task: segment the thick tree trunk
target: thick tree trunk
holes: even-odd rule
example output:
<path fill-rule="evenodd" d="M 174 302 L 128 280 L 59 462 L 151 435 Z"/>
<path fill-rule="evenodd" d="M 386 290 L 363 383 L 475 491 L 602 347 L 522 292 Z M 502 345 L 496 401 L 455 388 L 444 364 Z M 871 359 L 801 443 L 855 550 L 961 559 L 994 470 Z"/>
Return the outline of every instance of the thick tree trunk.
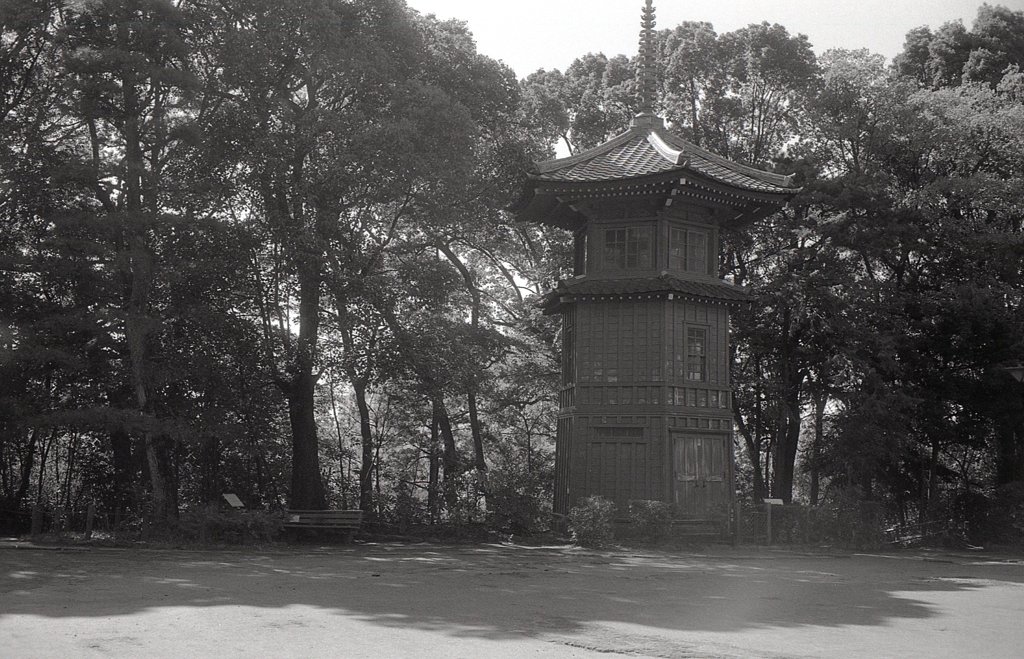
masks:
<path fill-rule="evenodd" d="M 318 376 L 315 372 L 316 355 L 320 315 L 320 301 L 321 273 L 319 260 L 313 255 L 308 255 L 308 260 L 299 267 L 299 335 L 297 341 L 295 360 L 291 366 L 291 377 L 285 391 L 289 406 L 289 416 L 292 433 L 292 474 L 289 507 L 296 510 L 318 510 L 326 508 L 326 494 L 319 465 L 319 444 L 315 413 L 315 392 Z"/>
<path fill-rule="evenodd" d="M 164 531 L 172 521 L 177 519 L 177 491 L 172 464 L 173 440 L 167 437 L 150 432 L 146 432 L 144 436 L 144 442 L 151 486 L 151 500 L 153 523 L 158 531 Z"/>
<path fill-rule="evenodd" d="M 780 403 L 781 408 L 776 440 L 772 456 L 772 497 L 781 499 L 787 504 L 792 502 L 795 470 L 795 462 L 799 440 L 800 428 L 800 418 L 796 401 L 790 400 Z"/>
<path fill-rule="evenodd" d="M 778 377 L 781 390 L 777 401 L 778 419 L 772 455 L 772 497 L 781 499 L 787 504 L 792 502 L 796 458 L 799 441 L 801 420 L 800 395 L 803 383 L 803 376 L 800 372 L 795 354 L 796 345 L 799 340 L 793 335 L 791 311 L 786 307 L 780 325 L 784 334 L 781 343 L 783 351 L 778 360 Z"/>
<path fill-rule="evenodd" d="M 124 110 L 123 132 L 125 141 L 124 204 L 127 221 L 126 232 L 128 286 L 125 331 L 131 365 L 132 379 L 138 412 L 148 417 L 150 423 L 156 422 L 151 399 L 151 361 L 152 338 L 159 321 L 153 316 L 152 290 L 155 277 L 156 257 L 147 241 L 151 217 L 146 208 L 146 194 L 155 201 L 155 196 L 150 188 L 156 180 L 146 181 L 146 162 L 144 157 L 142 124 L 144 116 L 136 84 L 135 72 L 125 69 L 122 87 Z M 168 490 L 168 452 L 164 450 L 160 439 L 154 436 L 155 430 L 150 428 L 143 431 L 143 443 L 149 471 L 153 523 L 157 532 L 166 531 L 177 516 L 177 507 L 170 504 L 177 498 Z"/>
<path fill-rule="evenodd" d="M 292 437 L 292 474 L 289 501 L 290 508 L 298 510 L 317 510 L 326 508 L 326 498 L 319 467 L 319 449 L 314 406 L 315 377 L 307 368 L 303 372 L 296 374 L 287 396 Z"/>
<path fill-rule="evenodd" d="M 128 247 L 129 259 L 129 289 L 125 333 L 131 366 L 131 377 L 135 395 L 136 409 L 152 424 L 156 422 L 150 398 L 150 347 L 153 330 L 157 321 L 151 315 L 151 291 L 154 275 L 154 257 L 145 242 L 143 226 L 129 227 Z M 157 533 L 166 532 L 177 517 L 177 507 L 171 503 L 177 498 L 169 490 L 170 484 L 167 477 L 171 470 L 167 461 L 170 455 L 162 446 L 162 440 L 156 436 L 156 431 L 150 428 L 143 431 L 143 444 L 148 471 L 150 490 L 151 520 Z M 138 222 L 142 221 L 141 208 L 137 209 L 133 219 Z"/>

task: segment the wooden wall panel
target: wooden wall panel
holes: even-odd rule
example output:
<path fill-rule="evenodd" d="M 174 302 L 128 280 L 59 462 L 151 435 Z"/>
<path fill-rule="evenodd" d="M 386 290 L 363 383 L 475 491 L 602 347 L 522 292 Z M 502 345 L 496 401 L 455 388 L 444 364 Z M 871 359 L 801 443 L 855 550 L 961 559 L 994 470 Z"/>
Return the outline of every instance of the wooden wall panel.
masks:
<path fill-rule="evenodd" d="M 650 446 L 648 442 L 624 441 L 589 441 L 588 450 L 585 495 L 599 495 L 614 502 L 620 514 L 627 514 L 630 500 L 650 498 L 649 490 L 650 480 Z"/>
<path fill-rule="evenodd" d="M 664 301 L 652 299 L 610 300 L 578 303 L 576 343 L 577 347 L 577 381 L 581 383 L 653 382 L 662 381 L 665 377 L 662 358 Z"/>
<path fill-rule="evenodd" d="M 665 430 L 663 416 L 627 415 L 576 416 L 577 441 L 573 448 L 574 454 L 572 462 L 574 472 L 565 476 L 572 479 L 567 490 L 567 508 L 576 505 L 583 496 L 599 495 L 615 502 L 620 516 L 627 516 L 629 500 L 644 499 L 667 500 L 665 457 Z"/>
<path fill-rule="evenodd" d="M 584 496 L 599 494 L 617 503 L 621 517 L 627 515 L 629 499 L 674 500 L 674 450 L 668 431 L 732 433 L 732 424 L 728 353 L 728 310 L 725 306 L 663 299 L 588 300 L 575 302 L 575 400 L 567 389 L 562 396 L 565 413 L 559 421 L 556 449 L 555 512 L 564 514 Z M 707 329 L 707 376 L 703 382 L 685 381 L 685 338 L 688 325 Z M 598 437 L 597 427 L 643 427 L 643 437 Z"/>
<path fill-rule="evenodd" d="M 570 466 L 573 443 L 573 419 L 569 417 L 563 417 L 558 419 L 557 423 L 555 457 L 555 474 L 554 511 L 559 514 L 567 514 L 569 506 Z"/>

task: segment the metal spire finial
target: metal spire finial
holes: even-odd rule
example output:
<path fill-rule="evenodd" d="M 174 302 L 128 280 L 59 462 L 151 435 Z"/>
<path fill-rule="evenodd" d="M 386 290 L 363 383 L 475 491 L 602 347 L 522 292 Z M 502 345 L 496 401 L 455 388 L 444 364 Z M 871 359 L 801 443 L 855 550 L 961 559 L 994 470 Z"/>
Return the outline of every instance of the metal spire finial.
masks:
<path fill-rule="evenodd" d="M 638 71 L 638 84 L 640 99 L 640 114 L 652 115 L 654 111 L 654 102 L 656 95 L 657 76 L 655 70 L 655 43 L 654 39 L 655 11 L 652 5 L 652 0 L 647 0 L 642 15 L 642 29 L 640 35 Z"/>

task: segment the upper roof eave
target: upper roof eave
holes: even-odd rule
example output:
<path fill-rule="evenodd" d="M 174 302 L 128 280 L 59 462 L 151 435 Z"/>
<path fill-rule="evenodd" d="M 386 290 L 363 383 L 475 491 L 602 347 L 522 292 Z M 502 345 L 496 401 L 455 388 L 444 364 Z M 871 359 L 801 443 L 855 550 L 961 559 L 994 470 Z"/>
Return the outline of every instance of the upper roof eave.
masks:
<path fill-rule="evenodd" d="M 701 175 L 725 185 L 756 192 L 791 196 L 800 190 L 793 186 L 793 177 L 768 172 L 734 162 L 694 145 L 665 129 L 662 121 L 656 117 L 638 116 L 631 128 L 599 146 L 575 155 L 536 164 L 530 178 L 535 181 L 596 183 L 627 180 L 661 174 L 691 173 Z"/>

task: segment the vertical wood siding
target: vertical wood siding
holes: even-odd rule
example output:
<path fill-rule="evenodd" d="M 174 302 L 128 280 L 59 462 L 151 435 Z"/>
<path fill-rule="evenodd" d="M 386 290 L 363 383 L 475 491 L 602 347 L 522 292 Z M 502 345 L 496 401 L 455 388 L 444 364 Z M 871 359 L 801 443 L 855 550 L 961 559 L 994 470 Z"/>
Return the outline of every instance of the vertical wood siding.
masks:
<path fill-rule="evenodd" d="M 569 507 L 570 468 L 573 440 L 573 419 L 569 417 L 563 417 L 558 419 L 557 423 L 555 457 L 555 471 L 554 512 L 561 514 L 567 514 Z"/>
<path fill-rule="evenodd" d="M 709 467 L 724 473 L 724 477 L 703 477 L 701 491 L 679 500 L 677 476 L 681 458 L 669 432 L 720 433 L 719 439 L 732 431 L 729 384 L 728 335 L 729 312 L 724 306 L 667 298 L 582 300 L 573 304 L 563 327 L 576 329 L 564 346 L 574 352 L 564 360 L 563 416 L 557 422 L 555 512 L 565 514 L 585 496 L 597 494 L 615 502 L 620 517 L 626 516 L 630 499 L 678 501 L 695 515 L 727 494 L 729 468 L 728 442 L 707 443 Z M 686 334 L 689 327 L 706 331 L 706 378 L 702 381 L 686 381 Z M 642 438 L 624 431 L 617 437 L 612 428 L 643 429 Z"/>

